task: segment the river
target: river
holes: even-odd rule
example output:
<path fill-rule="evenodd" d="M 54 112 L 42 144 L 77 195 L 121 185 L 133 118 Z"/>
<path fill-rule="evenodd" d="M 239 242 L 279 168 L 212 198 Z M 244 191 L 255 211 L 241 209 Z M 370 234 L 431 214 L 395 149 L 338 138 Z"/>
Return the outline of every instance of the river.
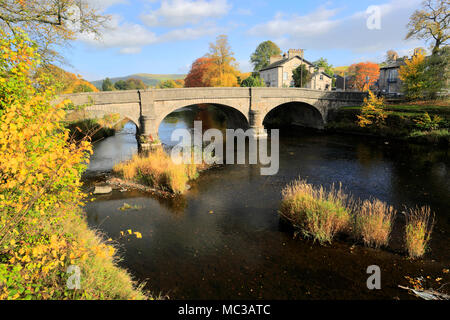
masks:
<path fill-rule="evenodd" d="M 398 284 L 407 285 L 405 276 L 443 277 L 442 270 L 450 266 L 449 236 L 450 228 L 450 164 L 448 150 L 353 136 L 289 130 L 281 133 L 280 144 L 280 170 L 276 176 L 260 176 L 260 165 L 227 165 L 204 172 L 185 195 L 171 199 L 164 199 L 134 191 L 115 191 L 109 195 L 96 196 L 96 200 L 86 205 L 89 226 L 100 230 L 115 242 L 123 259 L 120 263 L 140 282 L 146 282 L 146 286 L 152 293 L 167 295 L 172 299 L 411 299 L 406 291 L 398 288 Z M 350 239 L 337 239 L 332 245 L 322 246 L 309 240 L 293 239 L 293 231 L 281 222 L 277 214 L 281 198 L 281 188 L 299 176 L 314 184 L 327 186 L 340 182 L 348 192 L 363 199 L 376 197 L 393 205 L 401 212 L 404 206 L 429 205 L 437 215 L 429 253 L 419 261 L 410 261 L 403 252 L 402 235 L 403 216 L 399 213 L 389 248 L 376 250 L 353 244 Z M 96 144 L 88 173 L 110 170 L 116 161 L 128 159 L 137 152 L 134 124 L 128 123 L 121 132 Z M 172 114 L 164 120 L 159 131 L 162 142 L 170 146 L 170 133 L 177 128 L 191 128 L 193 119 L 202 119 L 207 127 L 225 128 L 226 122 L 222 113 L 203 108 L 193 108 Z M 368 290 L 366 268 L 371 265 L 379 265 L 382 272 L 382 290 Z M 138 206 L 136 210 L 120 211 L 124 203 Z M 127 235 L 127 229 L 142 233 L 142 239 Z"/>

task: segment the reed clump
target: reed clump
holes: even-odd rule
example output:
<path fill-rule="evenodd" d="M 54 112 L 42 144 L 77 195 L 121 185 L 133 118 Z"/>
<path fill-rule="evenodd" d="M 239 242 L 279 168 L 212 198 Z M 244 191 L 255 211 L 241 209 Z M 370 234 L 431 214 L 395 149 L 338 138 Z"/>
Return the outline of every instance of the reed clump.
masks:
<path fill-rule="evenodd" d="M 299 179 L 285 187 L 282 193 L 283 198 L 279 214 L 284 218 L 292 223 L 303 235 L 321 243 L 331 243 L 336 234 L 347 229 L 351 220 L 351 198 L 344 193 L 340 185 L 337 188 L 334 184 L 330 190 L 326 190 L 322 187 L 315 187 L 304 180 Z"/>
<path fill-rule="evenodd" d="M 187 190 L 187 184 L 189 180 L 193 180 L 197 178 L 199 174 L 200 165 L 190 164 L 177 164 L 173 162 L 170 156 L 165 153 L 162 149 L 158 149 L 145 156 L 134 155 L 131 160 L 115 165 L 113 171 L 123 176 L 123 178 L 131 181 L 135 181 L 162 190 L 182 194 Z"/>
<path fill-rule="evenodd" d="M 411 258 L 418 258 L 424 255 L 428 248 L 428 244 L 431 238 L 431 233 L 433 228 L 434 222 L 434 215 L 432 215 L 430 207 L 426 206 L 421 207 L 417 207 L 407 210 L 406 215 L 405 238 L 405 243 L 408 254 Z"/>
<path fill-rule="evenodd" d="M 391 232 L 394 220 L 395 212 L 394 208 L 377 199 L 370 199 L 359 203 L 355 212 L 353 227 L 353 233 L 355 237 L 363 242 L 366 246 L 378 248 L 382 246 L 388 246 L 389 238 Z"/>

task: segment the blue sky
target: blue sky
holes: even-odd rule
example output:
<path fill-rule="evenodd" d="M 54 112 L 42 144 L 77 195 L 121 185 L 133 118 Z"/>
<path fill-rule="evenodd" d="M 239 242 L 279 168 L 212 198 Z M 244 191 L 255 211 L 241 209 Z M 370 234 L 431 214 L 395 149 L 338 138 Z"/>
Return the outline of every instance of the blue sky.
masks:
<path fill-rule="evenodd" d="M 87 80 L 98 80 L 107 77 L 123 76 L 138 73 L 187 73 L 192 62 L 208 52 L 210 42 L 214 42 L 217 35 L 226 34 L 240 68 L 244 72 L 251 71 L 250 56 L 260 42 L 272 39 L 284 52 L 293 47 L 305 49 L 305 58 L 313 62 L 322 56 L 335 66 L 340 66 L 363 61 L 381 62 L 387 50 L 394 49 L 402 56 L 410 54 L 413 48 L 427 45 L 417 40 L 403 40 L 407 32 L 406 25 L 411 14 L 420 7 L 421 0 L 350 0 L 316 1 L 294 0 L 290 1 L 250 0 L 244 1 L 224 0 L 86 0 L 111 17 L 100 41 L 91 35 L 83 33 L 63 54 L 72 66 L 70 70 L 82 75 Z M 366 11 L 372 5 L 380 12 L 379 28 L 369 28 L 366 22 L 374 16 Z"/>

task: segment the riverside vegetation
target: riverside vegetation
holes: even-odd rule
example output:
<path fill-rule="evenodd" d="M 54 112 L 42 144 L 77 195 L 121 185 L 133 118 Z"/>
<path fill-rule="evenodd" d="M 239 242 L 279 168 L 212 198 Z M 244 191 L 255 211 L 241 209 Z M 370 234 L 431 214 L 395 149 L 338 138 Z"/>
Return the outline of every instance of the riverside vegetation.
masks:
<path fill-rule="evenodd" d="M 201 170 L 208 167 L 204 164 L 199 165 L 195 164 L 175 164 L 172 160 L 170 156 L 166 154 L 162 148 L 158 148 L 152 152 L 150 152 L 145 156 L 135 155 L 131 160 L 115 165 L 113 171 L 118 174 L 126 180 L 143 184 L 159 190 L 166 191 L 177 194 L 183 194 L 188 188 L 187 183 L 191 180 L 197 179 Z"/>
<path fill-rule="evenodd" d="M 448 100 L 426 101 L 418 101 L 400 104 L 388 104 L 382 98 L 378 98 L 370 91 L 369 96 L 361 107 L 343 107 L 334 115 L 334 119 L 327 124 L 327 129 L 331 131 L 364 134 L 404 140 L 417 143 L 435 144 L 443 146 L 450 146 L 450 105 Z"/>
<path fill-rule="evenodd" d="M 101 234 L 88 228 L 84 213 L 81 208 L 85 196 L 82 192 L 80 178 L 86 168 L 92 149 L 89 137 L 78 140 L 70 139 L 69 130 L 63 125 L 67 100 L 55 106 L 50 103 L 55 100 L 55 88 L 48 85 L 49 79 L 44 73 L 37 79 L 31 79 L 39 63 L 38 47 L 19 29 L 13 35 L 9 35 L 0 30 L 0 299 L 144 299 L 152 297 L 136 286 L 127 272 L 116 265 L 118 259 L 116 251 L 112 244 L 103 241 Z M 71 265 L 80 267 L 80 289 L 72 290 L 68 288 L 67 281 L 72 274 L 66 272 Z"/>
<path fill-rule="evenodd" d="M 377 199 L 373 199 L 362 201 L 354 199 L 343 191 L 342 187 L 333 185 L 329 190 L 325 190 L 322 186 L 316 187 L 299 178 L 285 187 L 282 192 L 282 200 L 279 212 L 280 216 L 291 223 L 296 230 L 304 236 L 322 244 L 331 243 L 335 236 L 340 233 L 349 235 L 356 240 L 361 241 L 367 246 L 378 248 L 387 246 L 393 225 L 396 212 L 392 207 Z M 417 258 L 423 256 L 427 249 L 433 226 L 433 218 L 429 207 L 422 207 L 407 210 L 406 214 L 405 239 L 406 250 L 411 258 Z"/>

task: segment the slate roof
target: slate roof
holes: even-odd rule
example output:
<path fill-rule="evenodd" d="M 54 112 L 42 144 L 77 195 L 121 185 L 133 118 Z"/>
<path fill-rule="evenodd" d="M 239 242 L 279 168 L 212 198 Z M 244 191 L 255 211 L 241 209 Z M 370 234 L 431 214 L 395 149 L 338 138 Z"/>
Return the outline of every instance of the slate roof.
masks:
<path fill-rule="evenodd" d="M 306 63 L 310 65 L 314 65 L 312 63 L 306 60 L 299 57 L 300 56 L 294 56 L 296 57 L 289 58 L 285 58 L 281 60 L 275 62 L 264 68 L 258 71 L 263 71 L 279 67 L 283 65 L 285 63 L 293 59 L 298 58 L 305 62 Z"/>
<path fill-rule="evenodd" d="M 381 69 L 400 68 L 399 67 L 404 65 L 406 64 L 403 59 L 399 59 L 397 60 L 389 63 L 385 66 L 380 68 Z"/>

